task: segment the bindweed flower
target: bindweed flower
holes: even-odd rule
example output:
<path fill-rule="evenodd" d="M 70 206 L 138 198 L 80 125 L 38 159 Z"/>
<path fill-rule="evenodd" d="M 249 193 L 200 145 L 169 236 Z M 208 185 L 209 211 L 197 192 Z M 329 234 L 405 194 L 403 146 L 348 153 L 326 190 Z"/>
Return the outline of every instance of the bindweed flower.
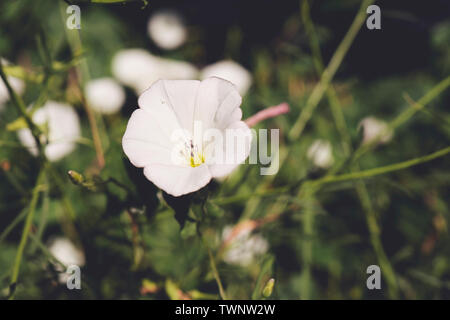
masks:
<path fill-rule="evenodd" d="M 24 93 L 25 89 L 25 82 L 21 79 L 12 76 L 8 76 L 8 81 L 12 88 L 16 94 L 21 95 Z M 10 99 L 9 93 L 6 86 L 4 82 L 0 79 L 0 110 L 1 112 L 4 108 L 4 104 Z M 5 59 L 0 57 L 0 63 L 4 66 L 10 65 L 9 61 Z"/>
<path fill-rule="evenodd" d="M 202 81 L 194 80 L 158 80 L 138 98 L 139 109 L 133 112 L 122 140 L 123 150 L 133 165 L 144 168 L 144 175 L 157 186 L 169 194 L 179 196 L 196 191 L 205 186 L 213 178 L 226 176 L 249 156 L 252 135 L 247 125 L 242 120 L 241 97 L 233 84 L 220 78 L 210 78 Z"/>
<path fill-rule="evenodd" d="M 88 103 L 90 107 L 96 111 L 103 114 L 112 114 L 118 112 L 124 103 L 125 101 L 125 91 L 114 79 L 110 78 L 99 78 L 88 82 L 85 87 L 85 96 Z"/>
<path fill-rule="evenodd" d="M 85 257 L 83 252 L 77 248 L 75 246 L 69 239 L 63 237 L 59 237 L 51 240 L 49 247 L 49 251 L 56 259 L 62 263 L 67 267 L 71 265 L 76 265 L 80 267 L 84 266 L 85 262 Z M 56 265 L 56 270 L 60 272 L 59 277 L 59 283 L 65 283 L 69 275 L 64 272 L 67 270 L 63 270 L 60 265 Z"/>
<path fill-rule="evenodd" d="M 57 161 L 73 151 L 76 146 L 76 141 L 80 136 L 80 127 L 78 115 L 71 106 L 66 104 L 52 101 L 47 101 L 43 107 L 35 111 L 32 117 L 33 122 L 38 126 L 44 127 L 47 134 L 48 143 L 45 147 L 45 154 L 49 161 Z M 38 149 L 30 129 L 27 128 L 17 131 L 18 137 L 22 144 L 27 147 L 31 154 L 38 156 Z M 42 142 L 45 143 L 44 137 L 42 137 Z"/>
<path fill-rule="evenodd" d="M 183 21 L 179 14 L 174 11 L 167 10 L 163 10 L 156 13 L 152 15 L 148 21 L 147 30 L 150 37 L 155 43 L 159 47 L 166 50 L 171 50 L 175 49 L 179 47 L 186 41 L 187 35 L 187 31 Z"/>
<path fill-rule="evenodd" d="M 8 80 L 12 88 L 16 94 L 21 95 L 22 95 L 25 89 L 25 83 L 21 79 L 14 77 L 9 76 L 11 77 L 8 77 Z M 10 99 L 8 91 L 6 87 L 6 86 L 2 80 L 0 80 L 0 111 L 4 109 L 4 104 Z"/>
<path fill-rule="evenodd" d="M 383 144 L 388 143 L 392 139 L 393 135 L 393 131 L 388 129 L 388 124 L 384 121 L 376 118 L 372 116 L 370 116 L 361 120 L 358 127 L 362 127 L 363 133 L 363 137 L 362 144 L 366 144 L 371 143 L 380 135 L 378 143 Z"/>
<path fill-rule="evenodd" d="M 138 95 L 151 86 L 156 81 L 160 79 L 180 80 L 193 79 L 197 78 L 198 72 L 196 67 L 186 62 L 161 58 L 157 57 L 142 49 L 127 49 L 118 52 L 114 57 L 112 63 L 112 70 L 114 77 L 123 84 L 132 88 Z"/>
<path fill-rule="evenodd" d="M 329 168 L 334 162 L 332 151 L 332 147 L 329 141 L 319 139 L 314 141 L 308 149 L 307 153 L 307 157 L 318 167 L 323 168 Z"/>
<path fill-rule="evenodd" d="M 267 252 L 269 246 L 267 240 L 258 234 L 252 235 L 250 229 L 244 229 L 236 236 L 226 249 L 224 256 L 224 261 L 230 264 L 244 266 L 244 267 L 250 265 L 254 261 L 256 257 L 261 255 Z M 222 239 L 227 240 L 233 231 L 233 227 L 228 226 L 223 229 L 222 235 Z"/>
<path fill-rule="evenodd" d="M 203 68 L 200 73 L 200 79 L 205 79 L 211 77 L 217 77 L 222 78 L 231 82 L 236 85 L 241 95 L 245 95 L 250 87 L 252 83 L 252 77 L 249 71 L 237 63 L 233 61 L 229 60 L 223 60 L 210 65 Z"/>

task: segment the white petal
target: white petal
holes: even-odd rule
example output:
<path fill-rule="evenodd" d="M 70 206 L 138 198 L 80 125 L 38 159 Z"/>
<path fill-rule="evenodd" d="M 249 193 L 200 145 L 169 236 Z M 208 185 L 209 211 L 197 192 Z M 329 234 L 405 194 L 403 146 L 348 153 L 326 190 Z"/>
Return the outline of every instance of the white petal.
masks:
<path fill-rule="evenodd" d="M 121 83 L 134 89 L 137 94 L 140 94 L 150 87 L 153 83 L 159 79 L 163 79 L 184 80 L 197 78 L 198 74 L 198 69 L 189 63 L 181 61 L 169 59 L 165 59 L 155 56 L 143 49 L 127 49 L 118 52 L 114 57 L 112 63 L 112 70 L 114 77 L 118 79 Z"/>
<path fill-rule="evenodd" d="M 159 79 L 181 80 L 185 80 L 196 79 L 198 76 L 199 71 L 195 66 L 187 62 L 170 59 L 164 59 L 160 58 L 159 61 L 161 66 L 160 70 Z"/>
<path fill-rule="evenodd" d="M 30 153 L 34 156 L 38 156 L 39 152 L 37 147 L 33 136 L 30 129 L 26 128 L 27 129 L 21 129 L 17 131 L 18 138 L 22 145 L 27 148 Z"/>
<path fill-rule="evenodd" d="M 307 157 L 318 167 L 323 168 L 327 168 L 331 166 L 334 162 L 334 158 L 332 152 L 332 147 L 330 142 L 326 140 L 316 139 L 307 150 Z"/>
<path fill-rule="evenodd" d="M 99 79 L 92 80 L 87 83 L 85 87 L 85 93 L 86 99 L 88 103 L 94 110 L 103 114 L 110 114 L 115 113 L 119 111 L 125 101 L 125 91 L 114 79 L 110 78 L 97 78 Z"/>
<path fill-rule="evenodd" d="M 151 86 L 152 83 L 158 79 L 161 73 L 159 60 L 144 49 L 128 49 L 119 51 L 113 58 L 112 63 L 112 72 L 115 78 L 119 80 L 123 84 L 132 88 L 139 94 L 146 89 Z"/>
<path fill-rule="evenodd" d="M 223 157 L 222 162 L 210 165 L 209 167 L 211 174 L 214 178 L 220 178 L 230 174 L 237 166 L 243 163 L 250 153 L 252 137 L 251 131 L 245 123 L 240 121 L 231 124 L 227 129 L 230 132 L 234 133 L 237 139 L 234 139 L 235 143 L 227 143 L 229 138 L 234 136 L 232 135 L 229 137 L 224 131 Z M 232 161 L 228 162 L 230 158 Z"/>
<path fill-rule="evenodd" d="M 202 121 L 204 129 L 220 127 L 223 126 L 224 121 L 226 121 L 231 113 L 240 106 L 242 99 L 237 91 L 235 86 L 230 82 L 216 77 L 212 77 L 202 81 L 198 90 L 197 103 L 194 118 L 196 120 Z"/>
<path fill-rule="evenodd" d="M 8 80 L 12 88 L 16 94 L 21 95 L 23 94 L 25 88 L 25 84 L 24 81 L 18 78 L 10 76 L 7 76 Z M 9 99 L 9 93 L 4 82 L 0 78 L 0 105 L 6 103 Z"/>
<path fill-rule="evenodd" d="M 46 124 L 48 127 L 48 143 L 45 147 L 45 154 L 50 161 L 57 161 L 73 151 L 76 147 L 76 140 L 81 136 L 79 120 L 78 116 L 71 106 L 66 104 L 52 101 L 47 101 L 41 109 L 38 109 L 33 115 L 32 120 L 37 125 L 42 125 Z M 37 147 L 29 129 L 23 129 L 18 132 L 19 140 L 28 148 L 33 155 L 37 155 Z"/>
<path fill-rule="evenodd" d="M 85 258 L 83 252 L 78 249 L 68 238 L 58 237 L 52 241 L 49 247 L 49 251 L 51 252 L 54 257 L 67 266 L 70 265 L 74 265 L 83 266 L 85 263 Z"/>
<path fill-rule="evenodd" d="M 174 49 L 182 45 L 186 41 L 187 33 L 186 28 L 180 16 L 176 12 L 170 11 L 163 11 L 155 13 L 151 16 L 148 22 L 148 33 L 151 38 L 159 47 L 163 49 L 170 50 Z"/>
<path fill-rule="evenodd" d="M 64 156 L 73 150 L 75 146 L 74 142 L 80 137 L 80 127 L 78 115 L 70 105 L 58 102 L 48 101 L 43 108 L 37 111 L 33 117 L 33 121 L 39 124 L 43 124 L 36 119 L 40 117 L 39 112 L 45 113 L 45 119 L 47 122 L 49 129 L 49 146 L 53 145 L 58 146 L 66 151 L 62 153 L 61 157 Z M 49 158 L 53 158 L 52 154 Z M 58 155 L 55 159 L 59 159 Z"/>
<path fill-rule="evenodd" d="M 225 114 L 221 117 L 219 118 L 216 114 L 216 126 L 220 129 L 224 129 L 228 127 L 232 124 L 236 122 L 239 122 L 242 118 L 242 109 L 238 107 L 231 112 L 227 114 Z M 226 108 L 222 108 L 218 110 L 218 113 L 222 110 Z"/>
<path fill-rule="evenodd" d="M 151 87 L 141 94 L 138 100 L 139 106 L 156 120 L 160 125 L 160 130 L 170 139 L 174 133 L 182 127 L 171 105 L 163 80 L 157 80 Z"/>
<path fill-rule="evenodd" d="M 161 128 L 165 124 L 159 122 L 157 118 L 141 109 L 137 109 L 133 113 L 129 121 L 124 135 L 122 141 L 122 145 L 125 153 L 131 162 L 137 167 L 143 167 L 151 163 L 169 164 L 171 157 L 172 143 L 169 136 L 165 134 Z"/>
<path fill-rule="evenodd" d="M 244 95 L 250 87 L 252 83 L 252 77 L 250 73 L 244 68 L 240 65 L 233 61 L 229 60 L 223 60 L 208 66 L 202 69 L 200 78 L 205 79 L 211 77 L 217 77 L 225 79 L 231 82 L 236 85 L 240 93 L 240 94 Z"/>
<path fill-rule="evenodd" d="M 198 89 L 200 85 L 200 81 L 196 80 L 162 80 L 162 86 L 168 99 L 169 104 L 172 108 L 181 126 L 192 133 L 194 120 L 194 112 Z"/>
<path fill-rule="evenodd" d="M 157 186 L 169 194 L 175 196 L 179 196 L 193 192 L 198 190 L 205 186 L 211 179 L 211 175 L 208 169 L 208 166 L 204 164 L 196 167 L 185 167 L 160 164 L 150 164 L 144 168 L 144 175 Z"/>
<path fill-rule="evenodd" d="M 378 143 L 383 144 L 388 142 L 392 139 L 393 135 L 393 131 L 388 129 L 388 124 L 384 121 L 379 119 L 372 116 L 369 116 L 360 121 L 359 126 L 363 128 L 363 139 L 362 144 L 366 144 L 370 143 L 380 135 L 383 134 L 379 139 Z"/>
<path fill-rule="evenodd" d="M 55 142 L 47 145 L 45 149 L 45 154 L 47 158 L 51 161 L 57 161 L 61 159 L 70 153 L 76 148 L 76 144 L 72 142 Z"/>
<path fill-rule="evenodd" d="M 11 76 L 7 76 L 9 83 L 16 94 L 21 95 L 22 95 L 25 90 L 25 83 L 22 79 Z M 9 93 L 4 82 L 0 78 L 0 112 L 2 108 L 3 110 L 4 105 L 9 99 Z M 0 58 L 0 62 L 3 66 L 7 66 L 12 64 L 7 60 L 1 57 Z"/>

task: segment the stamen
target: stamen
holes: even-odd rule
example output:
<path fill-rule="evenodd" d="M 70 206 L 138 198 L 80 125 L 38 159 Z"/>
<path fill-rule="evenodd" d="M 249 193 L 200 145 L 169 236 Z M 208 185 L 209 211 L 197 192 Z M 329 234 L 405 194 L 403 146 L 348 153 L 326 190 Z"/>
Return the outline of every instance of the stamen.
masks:
<path fill-rule="evenodd" d="M 204 156 L 202 152 L 200 151 L 199 150 L 199 146 L 195 145 L 194 144 L 192 140 L 189 140 L 189 142 L 185 142 L 185 147 L 184 151 L 180 150 L 181 155 L 183 155 L 186 159 L 191 167 L 195 167 L 199 166 L 205 162 Z"/>

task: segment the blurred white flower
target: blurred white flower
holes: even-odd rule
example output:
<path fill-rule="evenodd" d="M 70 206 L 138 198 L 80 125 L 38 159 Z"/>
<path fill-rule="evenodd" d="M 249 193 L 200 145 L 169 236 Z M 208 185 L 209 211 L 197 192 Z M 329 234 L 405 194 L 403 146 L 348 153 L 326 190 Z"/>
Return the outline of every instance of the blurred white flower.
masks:
<path fill-rule="evenodd" d="M 12 88 L 16 94 L 21 95 L 22 95 L 25 89 L 25 85 L 24 81 L 18 78 L 14 77 L 8 76 L 8 80 Z M 0 79 L 0 111 L 4 109 L 4 104 L 10 99 L 8 90 L 7 90 L 6 86 L 3 81 L 3 80 Z"/>
<path fill-rule="evenodd" d="M 51 241 L 49 247 L 49 251 L 58 261 L 62 263 L 67 267 L 71 265 L 76 265 L 80 267 L 84 266 L 85 262 L 85 257 L 83 252 L 77 248 L 75 246 L 69 239 L 62 237 L 57 237 Z M 66 283 L 69 275 L 64 272 L 66 272 L 59 264 L 55 264 L 55 269 L 60 272 L 59 279 L 60 283 Z"/>
<path fill-rule="evenodd" d="M 125 92 L 122 86 L 117 83 L 114 79 L 110 78 L 99 78 L 88 82 L 85 87 L 85 93 L 86 99 L 89 105 L 96 111 L 103 114 L 110 114 L 118 112 L 124 103 L 125 101 Z"/>
<path fill-rule="evenodd" d="M 142 49 L 126 49 L 118 52 L 114 57 L 112 63 L 112 70 L 114 77 L 123 84 L 132 88 L 138 95 L 147 89 L 156 81 L 160 79 L 181 80 L 194 79 L 198 77 L 198 71 L 196 67 L 189 63 L 175 60 L 165 59 L 157 57 Z"/>
<path fill-rule="evenodd" d="M 174 196 L 179 196 L 196 191 L 203 187 L 214 177 L 221 177 L 228 174 L 248 157 L 251 141 L 251 132 L 247 125 L 241 121 L 242 112 L 240 108 L 241 98 L 234 85 L 227 81 L 217 78 L 210 78 L 203 81 L 193 80 L 161 80 L 156 82 L 139 97 L 138 103 L 140 108 L 134 111 L 128 123 L 122 142 L 123 150 L 135 167 L 144 167 L 144 175 L 157 186 L 166 192 Z M 226 129 L 241 137 L 232 149 L 222 141 L 210 140 L 205 140 L 205 135 L 199 134 L 197 125 L 202 126 L 201 131 L 214 130 L 223 136 Z M 216 150 L 217 146 L 224 148 L 219 150 L 234 160 L 230 163 L 219 163 L 211 161 L 214 157 L 211 152 Z"/>
<path fill-rule="evenodd" d="M 388 129 L 388 124 L 384 121 L 376 118 L 372 116 L 369 116 L 360 121 L 359 125 L 363 130 L 363 137 L 362 144 L 366 144 L 370 143 L 380 135 L 382 135 L 379 140 L 379 144 L 384 144 L 388 142 L 392 139 L 393 135 L 393 131 Z"/>
<path fill-rule="evenodd" d="M 308 149 L 307 153 L 307 157 L 318 167 L 323 168 L 327 168 L 331 166 L 334 162 L 331 143 L 328 141 L 319 139 L 314 141 Z"/>
<path fill-rule="evenodd" d="M 202 69 L 200 73 L 200 79 L 205 79 L 211 77 L 217 77 L 222 78 L 231 82 L 236 85 L 241 95 L 245 95 L 250 87 L 252 83 L 252 74 L 243 67 L 237 63 L 233 61 L 229 60 L 223 60 L 207 66 Z"/>
<path fill-rule="evenodd" d="M 80 127 L 78 115 L 71 106 L 63 103 L 51 101 L 47 101 L 42 107 L 34 112 L 32 119 L 35 124 L 41 127 L 46 126 L 47 130 L 48 143 L 45 147 L 45 154 L 49 161 L 57 161 L 73 151 L 76 146 L 76 141 L 80 136 Z M 18 137 L 22 144 L 29 149 L 30 153 L 34 155 L 38 155 L 38 150 L 30 129 L 27 128 L 17 131 Z"/>
<path fill-rule="evenodd" d="M 187 36 L 187 31 L 183 21 L 180 15 L 174 11 L 168 10 L 163 10 L 153 14 L 149 19 L 147 27 L 148 34 L 153 41 L 161 48 L 167 50 L 172 50 L 177 48 L 183 44 L 186 40 Z"/>
<path fill-rule="evenodd" d="M 224 256 L 224 261 L 230 264 L 239 265 L 244 267 L 250 265 L 254 261 L 256 257 L 263 254 L 267 252 L 269 246 L 266 239 L 259 235 L 252 235 L 250 229 L 243 229 L 238 235 L 234 237 L 232 241 L 227 247 Z M 225 242 L 228 239 L 233 231 L 233 227 L 227 226 L 223 229 L 222 238 Z"/>

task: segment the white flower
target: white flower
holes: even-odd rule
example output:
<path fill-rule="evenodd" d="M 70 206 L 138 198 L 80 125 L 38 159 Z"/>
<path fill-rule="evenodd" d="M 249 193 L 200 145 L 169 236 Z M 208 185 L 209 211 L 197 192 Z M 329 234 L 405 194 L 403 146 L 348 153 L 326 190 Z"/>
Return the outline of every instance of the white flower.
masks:
<path fill-rule="evenodd" d="M 242 112 L 240 108 L 241 98 L 234 85 L 227 81 L 217 78 L 210 78 L 203 81 L 193 80 L 161 80 L 156 82 L 139 97 L 138 103 L 140 108 L 134 111 L 129 121 L 122 143 L 125 154 L 136 167 L 143 167 L 145 176 L 157 186 L 173 196 L 179 196 L 196 191 L 205 186 L 212 178 L 225 176 L 246 159 L 250 151 L 251 139 L 251 132 L 247 125 L 241 121 Z M 233 136 L 224 143 L 222 139 L 223 135 L 229 134 L 238 136 L 236 144 Z M 232 161 L 222 161 L 221 153 Z"/>
<path fill-rule="evenodd" d="M 21 95 L 22 95 L 25 89 L 25 85 L 24 81 L 18 78 L 11 76 L 7 76 L 9 82 L 12 88 L 16 94 Z M 0 80 L 0 111 L 4 108 L 4 104 L 10 99 L 9 93 L 5 84 L 1 78 Z M 4 66 L 10 65 L 11 63 L 7 60 L 1 57 L 0 58 L 0 63 Z"/>
<path fill-rule="evenodd" d="M 9 76 L 8 75 L 8 80 L 12 88 L 16 94 L 21 95 L 23 94 L 25 87 L 25 83 L 20 79 L 15 77 Z M 4 82 L 0 78 L 0 111 L 4 109 L 4 104 L 10 99 L 9 94 L 9 93 Z"/>
<path fill-rule="evenodd" d="M 230 60 L 223 60 L 210 65 L 202 69 L 200 75 L 200 79 L 205 79 L 213 76 L 222 78 L 231 82 L 236 85 L 241 95 L 245 95 L 252 83 L 252 77 L 249 71 L 248 71 L 243 67 L 235 62 Z"/>
<path fill-rule="evenodd" d="M 388 129 L 388 124 L 384 121 L 371 116 L 369 116 L 360 121 L 359 126 L 363 128 L 363 139 L 362 144 L 366 144 L 370 143 L 375 139 L 381 134 L 382 134 L 379 140 L 379 144 L 384 144 L 388 142 L 392 139 L 393 135 L 393 131 Z"/>
<path fill-rule="evenodd" d="M 183 44 L 186 40 L 187 36 L 186 28 L 180 16 L 174 11 L 164 10 L 165 11 L 160 11 L 152 15 L 148 21 L 148 27 L 147 25 L 148 34 L 153 41 L 161 48 L 167 50 L 172 50 L 177 48 Z"/>
<path fill-rule="evenodd" d="M 323 168 L 327 168 L 331 166 L 334 162 L 332 151 L 332 147 L 329 141 L 319 139 L 314 141 L 308 149 L 307 153 L 307 157 L 318 167 Z"/>
<path fill-rule="evenodd" d="M 71 265 L 75 265 L 80 267 L 84 266 L 85 262 L 85 257 L 83 252 L 76 248 L 74 244 L 68 239 L 63 237 L 59 237 L 52 240 L 49 247 L 49 251 L 58 261 L 62 263 L 67 267 Z M 61 265 L 56 265 L 57 271 L 61 272 L 59 279 L 60 283 L 65 283 L 69 275 L 64 272 L 67 270 L 62 270 Z"/>
<path fill-rule="evenodd" d="M 251 230 L 247 229 L 240 232 L 233 240 L 229 245 L 224 255 L 224 261 L 230 264 L 239 265 L 244 267 L 250 265 L 258 255 L 261 255 L 267 252 L 269 246 L 266 239 L 259 235 L 251 235 Z M 224 240 L 228 239 L 233 229 L 231 226 L 228 226 L 223 229 L 222 237 Z"/>
<path fill-rule="evenodd" d="M 110 114 L 118 112 L 124 103 L 125 101 L 125 91 L 114 79 L 110 78 L 99 78 L 88 82 L 85 87 L 85 93 L 86 99 L 89 105 L 95 110 L 100 113 L 105 114 Z"/>
<path fill-rule="evenodd" d="M 47 101 L 43 107 L 35 111 L 32 118 L 33 122 L 38 126 L 47 128 L 48 143 L 45 147 L 45 156 L 51 161 L 57 161 L 73 151 L 76 146 L 76 141 L 80 136 L 80 126 L 78 116 L 71 106 L 66 104 L 52 101 Z M 26 128 L 18 131 L 18 137 L 22 144 L 29 149 L 30 153 L 36 156 L 38 154 L 38 150 L 30 129 Z M 45 138 L 41 140 L 45 143 Z"/>
<path fill-rule="evenodd" d="M 195 79 L 198 75 L 198 70 L 192 65 L 186 62 L 174 60 L 165 59 L 157 57 L 142 49 L 127 49 L 118 52 L 114 57 L 112 63 L 112 70 L 114 77 L 118 79 L 121 83 L 134 89 L 137 94 L 140 94 L 147 89 L 156 81 L 160 79 L 182 80 L 189 79 Z"/>

